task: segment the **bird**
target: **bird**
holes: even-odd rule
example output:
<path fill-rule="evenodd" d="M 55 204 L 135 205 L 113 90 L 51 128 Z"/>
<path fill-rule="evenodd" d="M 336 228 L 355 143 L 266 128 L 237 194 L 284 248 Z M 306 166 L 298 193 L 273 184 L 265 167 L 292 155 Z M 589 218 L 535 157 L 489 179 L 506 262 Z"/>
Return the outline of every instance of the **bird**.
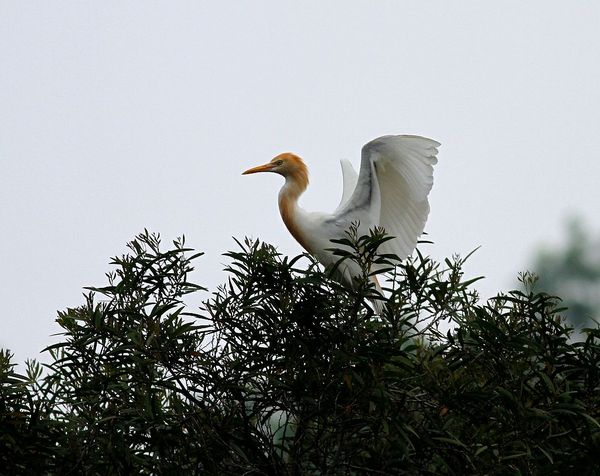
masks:
<path fill-rule="evenodd" d="M 382 254 L 395 254 L 401 261 L 411 255 L 424 228 L 430 209 L 428 197 L 433 185 L 433 168 L 436 163 L 439 143 L 431 139 L 414 135 L 386 135 L 372 140 L 362 147 L 359 173 L 348 160 L 341 160 L 343 187 L 342 197 L 338 206 L 332 213 L 306 212 L 297 202 L 309 185 L 308 169 L 302 158 L 291 152 L 280 153 L 268 163 L 244 170 L 243 175 L 265 172 L 275 173 L 284 177 L 285 182 L 279 193 L 278 200 L 279 210 L 284 223 L 291 234 L 305 250 L 326 267 L 337 263 L 340 257 L 331 250 L 336 247 L 330 240 L 343 239 L 352 225 L 357 226 L 358 237 L 364 235 L 376 227 L 384 229 L 387 235 L 393 237 L 380 245 L 378 252 Z M 347 262 L 344 266 L 338 266 L 341 281 L 351 287 L 360 270 L 356 263 Z"/>

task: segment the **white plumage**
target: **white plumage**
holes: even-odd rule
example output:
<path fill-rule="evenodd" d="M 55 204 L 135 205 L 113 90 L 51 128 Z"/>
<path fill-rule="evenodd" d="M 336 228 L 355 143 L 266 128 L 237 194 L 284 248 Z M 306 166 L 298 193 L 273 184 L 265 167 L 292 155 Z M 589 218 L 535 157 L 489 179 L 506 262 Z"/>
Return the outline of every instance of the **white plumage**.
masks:
<path fill-rule="evenodd" d="M 279 194 L 279 204 L 281 215 L 288 229 L 304 248 L 326 266 L 334 263 L 339 259 L 328 249 L 335 247 L 330 240 L 343 238 L 352 223 L 359 223 L 359 234 L 367 234 L 370 229 L 376 226 L 383 227 L 389 235 L 395 237 L 381 245 L 380 252 L 394 254 L 403 259 L 410 255 L 415 248 L 418 238 L 423 232 L 429 211 L 428 195 L 433 185 L 433 167 L 437 162 L 438 142 L 420 136 L 401 135 L 380 137 L 363 146 L 360 167 L 358 175 L 347 160 L 341 160 L 344 185 L 341 202 L 333 213 L 308 213 L 298 206 L 297 201 L 308 185 L 308 174 L 304 162 L 296 155 L 289 153 L 280 154 L 267 164 L 247 170 L 244 174 L 260 172 L 274 172 L 283 175 L 286 181 Z M 359 271 L 350 265 L 340 269 L 345 279 L 351 283 L 351 276 Z"/>

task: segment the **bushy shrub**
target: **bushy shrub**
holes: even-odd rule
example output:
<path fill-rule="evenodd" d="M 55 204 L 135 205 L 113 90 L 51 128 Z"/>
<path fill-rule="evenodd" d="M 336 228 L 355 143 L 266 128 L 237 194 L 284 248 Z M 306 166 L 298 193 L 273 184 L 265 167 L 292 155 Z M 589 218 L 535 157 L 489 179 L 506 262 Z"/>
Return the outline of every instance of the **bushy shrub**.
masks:
<path fill-rule="evenodd" d="M 48 349 L 53 359 L 44 371 L 31 361 L 24 376 L 17 373 L 7 351 L 0 355 L 0 474 L 205 474 L 209 475 L 516 474 L 596 474 L 600 451 L 600 329 L 586 329 L 587 339 L 572 343 L 556 297 L 514 290 L 482 303 L 461 270 L 463 260 L 456 258 L 438 264 L 417 252 L 415 258 L 398 264 L 392 256 L 377 256 L 376 249 L 385 237 L 377 232 L 361 238 L 351 231 L 346 239 L 333 244 L 341 259 L 355 259 L 364 271 L 351 289 L 341 285 L 305 254 L 292 259 L 279 255 L 272 246 L 246 239 L 230 256 L 227 281 L 196 311 L 185 306 L 184 296 L 205 290 L 187 279 L 198 256 L 179 239 L 169 251 L 161 251 L 159 236 L 145 232 L 130 243 L 130 253 L 114 259 L 107 286 L 91 289 L 84 305 L 59 313 L 58 322 L 64 331 L 61 341 Z M 368 273 L 372 261 L 389 266 L 382 297 Z M 384 303 L 384 313 L 374 313 L 372 300 Z"/>

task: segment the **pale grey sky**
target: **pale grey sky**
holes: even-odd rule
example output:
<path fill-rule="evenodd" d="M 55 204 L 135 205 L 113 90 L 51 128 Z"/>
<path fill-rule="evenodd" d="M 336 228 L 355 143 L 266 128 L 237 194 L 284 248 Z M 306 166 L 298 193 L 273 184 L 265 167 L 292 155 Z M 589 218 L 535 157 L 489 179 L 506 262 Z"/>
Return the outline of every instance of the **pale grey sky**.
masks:
<path fill-rule="evenodd" d="M 560 239 L 563 217 L 578 211 L 596 232 L 600 227 L 600 145 L 600 2 L 570 1 L 282 1 L 225 2 L 221 1 L 0 1 L 0 302 L 0 346 L 12 349 L 19 361 L 36 356 L 56 331 L 56 310 L 82 303 L 82 286 L 104 284 L 109 258 L 124 251 L 124 244 L 144 228 L 160 232 L 166 241 L 184 233 L 190 245 L 205 252 L 195 278 L 211 288 L 224 279 L 221 253 L 236 247 L 231 237 L 255 236 L 274 244 L 287 254 L 301 251 L 280 221 L 275 198 L 282 181 L 278 176 L 240 176 L 241 171 L 288 149 L 304 157 L 311 171 L 311 184 L 302 202 L 307 210 L 333 210 L 341 193 L 340 157 L 358 163 L 361 144 L 382 134 L 421 134 L 442 142 L 426 230 L 435 244 L 423 249 L 438 258 L 482 246 L 467 266 L 468 274 L 488 276 L 479 286 L 485 295 L 510 287 L 517 272 L 525 268 L 535 245 Z"/>

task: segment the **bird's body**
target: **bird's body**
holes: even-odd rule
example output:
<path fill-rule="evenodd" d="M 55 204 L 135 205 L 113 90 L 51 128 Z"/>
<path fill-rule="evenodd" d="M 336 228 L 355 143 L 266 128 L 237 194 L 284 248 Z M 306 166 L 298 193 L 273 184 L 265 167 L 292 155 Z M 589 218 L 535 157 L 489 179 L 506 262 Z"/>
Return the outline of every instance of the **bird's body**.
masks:
<path fill-rule="evenodd" d="M 359 175 L 348 161 L 341 161 L 344 184 L 341 202 L 333 214 L 307 212 L 298 205 L 298 199 L 308 186 L 308 171 L 302 159 L 291 153 L 280 154 L 267 164 L 247 170 L 244 174 L 260 172 L 274 172 L 283 175 L 286 181 L 279 194 L 279 207 L 282 218 L 289 231 L 304 248 L 326 266 L 334 264 L 338 259 L 330 249 L 334 247 L 330 240 L 344 238 L 352 223 L 357 223 L 359 235 L 367 234 L 370 229 L 377 226 L 385 229 L 387 234 L 395 237 L 381 245 L 380 252 L 395 254 L 402 260 L 411 254 L 423 230 L 429 211 L 428 195 L 433 183 L 433 167 L 436 163 L 437 148 L 440 144 L 433 140 L 417 136 L 384 136 L 371 141 L 363 147 Z M 351 284 L 352 278 L 358 271 L 349 264 L 342 269 L 343 280 Z"/>

